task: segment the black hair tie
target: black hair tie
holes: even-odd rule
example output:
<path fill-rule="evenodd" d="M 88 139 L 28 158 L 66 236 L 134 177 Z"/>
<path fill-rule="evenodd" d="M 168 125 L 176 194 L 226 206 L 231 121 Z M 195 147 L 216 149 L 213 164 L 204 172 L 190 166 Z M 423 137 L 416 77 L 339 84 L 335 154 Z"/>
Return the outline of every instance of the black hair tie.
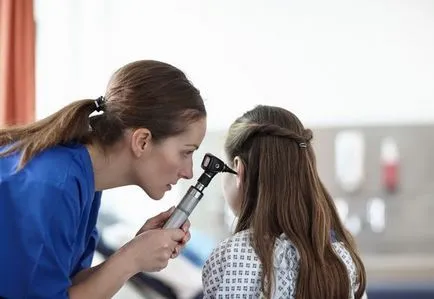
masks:
<path fill-rule="evenodd" d="M 95 105 L 96 106 L 95 111 L 99 112 L 104 110 L 105 103 L 106 101 L 104 97 L 102 96 L 101 96 L 94 101 Z"/>

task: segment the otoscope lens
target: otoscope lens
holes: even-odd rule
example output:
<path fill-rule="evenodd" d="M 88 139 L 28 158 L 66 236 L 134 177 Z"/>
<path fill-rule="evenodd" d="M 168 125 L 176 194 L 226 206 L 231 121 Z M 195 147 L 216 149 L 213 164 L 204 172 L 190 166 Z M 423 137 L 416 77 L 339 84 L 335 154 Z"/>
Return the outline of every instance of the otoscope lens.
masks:
<path fill-rule="evenodd" d="M 211 159 L 209 156 L 205 156 L 202 164 L 203 164 L 204 167 L 208 167 L 209 164 Z"/>

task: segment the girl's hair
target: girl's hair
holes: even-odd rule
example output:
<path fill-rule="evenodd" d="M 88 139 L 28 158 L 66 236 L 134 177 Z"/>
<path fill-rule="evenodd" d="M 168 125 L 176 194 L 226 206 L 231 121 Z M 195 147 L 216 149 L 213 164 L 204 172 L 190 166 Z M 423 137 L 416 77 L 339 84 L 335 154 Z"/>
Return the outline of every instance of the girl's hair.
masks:
<path fill-rule="evenodd" d="M 183 132 L 188 125 L 206 116 L 206 110 L 199 90 L 195 88 L 182 71 L 169 64 L 151 60 L 142 60 L 127 64 L 116 71 L 109 82 L 103 101 L 96 101 L 92 99 L 87 99 L 73 102 L 48 117 L 30 124 L 8 127 L 0 129 L 0 146 L 12 144 L 0 156 L 5 156 L 18 151 L 23 152 L 18 168 L 22 168 L 28 161 L 43 150 L 56 145 L 71 142 L 89 143 L 96 142 L 104 149 L 112 145 L 121 138 L 125 129 L 130 128 L 147 128 L 152 132 L 153 140 L 158 141 Z M 105 113 L 89 116 L 94 112 L 99 110 L 100 107 Z"/>
<path fill-rule="evenodd" d="M 366 273 L 354 241 L 341 222 L 333 201 L 320 179 L 316 167 L 315 155 L 311 145 L 312 131 L 304 128 L 299 119 L 292 113 L 282 108 L 267 106 L 257 106 L 236 120 L 230 128 L 225 144 L 225 151 L 231 162 L 238 155 L 245 166 L 244 191 L 236 232 L 248 229 L 252 230 L 252 243 L 262 264 L 262 289 L 267 299 L 270 295 L 273 281 L 273 266 L 272 261 L 275 239 L 283 233 L 295 244 L 300 256 L 300 268 L 296 290 L 296 298 L 314 299 L 321 298 L 349 298 L 351 287 L 348 270 L 340 258 L 336 254 L 332 246 L 331 231 L 339 242 L 342 242 L 351 255 L 357 268 L 358 280 L 358 289 L 355 297 L 360 299 L 365 289 Z"/>

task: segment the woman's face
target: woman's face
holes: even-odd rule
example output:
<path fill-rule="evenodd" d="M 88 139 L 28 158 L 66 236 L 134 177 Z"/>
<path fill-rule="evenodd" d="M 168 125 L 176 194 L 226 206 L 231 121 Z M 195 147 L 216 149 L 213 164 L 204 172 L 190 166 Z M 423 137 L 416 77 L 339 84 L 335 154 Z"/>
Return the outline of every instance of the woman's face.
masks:
<path fill-rule="evenodd" d="M 153 199 L 159 200 L 164 196 L 165 192 L 170 190 L 172 185 L 175 185 L 180 178 L 191 179 L 193 176 L 192 169 L 193 163 L 192 158 L 194 151 L 198 149 L 203 140 L 206 130 L 206 117 L 189 125 L 186 131 L 178 135 L 167 138 L 157 143 L 151 141 L 147 143 L 146 153 L 135 161 L 135 177 L 138 185 Z"/>

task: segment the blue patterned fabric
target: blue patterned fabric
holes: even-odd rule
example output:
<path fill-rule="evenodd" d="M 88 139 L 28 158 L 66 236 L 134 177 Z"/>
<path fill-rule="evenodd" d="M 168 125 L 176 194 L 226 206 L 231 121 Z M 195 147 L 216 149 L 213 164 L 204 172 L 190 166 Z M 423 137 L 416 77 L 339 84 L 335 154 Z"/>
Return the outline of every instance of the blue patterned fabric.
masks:
<path fill-rule="evenodd" d="M 204 290 L 204 298 L 261 298 L 261 265 L 259 259 L 249 241 L 249 231 L 242 231 L 220 243 L 218 247 L 215 248 L 203 267 L 202 278 Z M 273 299 L 294 299 L 296 285 L 299 269 L 299 262 L 300 258 L 297 250 L 292 242 L 283 235 L 275 241 L 274 254 L 274 258 L 275 280 L 273 294 Z M 357 290 L 357 274 L 355 265 L 349 253 L 345 248 L 342 243 L 335 241 L 332 245 L 335 251 L 347 267 L 349 280 L 350 279 L 352 290 L 348 298 L 353 299 L 355 291 Z"/>

